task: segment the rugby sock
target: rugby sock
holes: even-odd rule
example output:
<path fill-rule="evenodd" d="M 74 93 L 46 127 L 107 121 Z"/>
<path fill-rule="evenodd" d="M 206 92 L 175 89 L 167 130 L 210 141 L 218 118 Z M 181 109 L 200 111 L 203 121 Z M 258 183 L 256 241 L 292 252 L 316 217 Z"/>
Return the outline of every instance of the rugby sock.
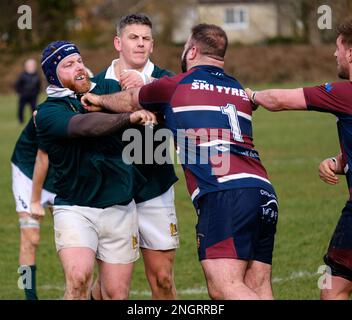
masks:
<path fill-rule="evenodd" d="M 27 273 L 26 268 L 23 268 L 21 273 L 24 289 L 25 296 L 26 300 L 38 300 L 37 294 L 36 291 L 36 265 L 30 265 L 29 267 L 31 272 L 30 273 L 30 284 L 28 284 L 26 283 L 29 275 L 25 274 Z M 27 287 L 28 285 L 28 289 Z"/>

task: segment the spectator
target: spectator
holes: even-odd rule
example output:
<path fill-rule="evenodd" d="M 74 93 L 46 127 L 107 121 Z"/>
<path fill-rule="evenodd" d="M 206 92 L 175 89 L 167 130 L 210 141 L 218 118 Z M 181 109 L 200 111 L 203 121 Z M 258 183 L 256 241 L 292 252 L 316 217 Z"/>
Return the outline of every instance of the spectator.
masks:
<path fill-rule="evenodd" d="M 25 61 L 24 70 L 19 76 L 17 80 L 15 85 L 15 89 L 19 97 L 17 117 L 20 124 L 24 124 L 24 109 L 27 103 L 29 103 L 31 107 L 32 112 L 35 110 L 38 96 L 40 91 L 41 85 L 41 81 L 39 75 L 37 71 L 37 62 L 33 59 L 29 59 Z"/>

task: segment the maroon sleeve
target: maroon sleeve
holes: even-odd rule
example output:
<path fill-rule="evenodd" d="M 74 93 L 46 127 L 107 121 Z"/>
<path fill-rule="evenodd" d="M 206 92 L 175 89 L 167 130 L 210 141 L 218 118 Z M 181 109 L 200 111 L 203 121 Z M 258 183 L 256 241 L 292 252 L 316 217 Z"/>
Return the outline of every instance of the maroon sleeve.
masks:
<path fill-rule="evenodd" d="M 324 85 L 313 87 L 309 87 L 303 88 L 308 110 L 313 110 L 326 112 L 352 114 L 352 96 L 350 93 L 352 89 L 352 84 L 349 80 L 344 82 L 328 83 Z"/>
<path fill-rule="evenodd" d="M 153 111 L 161 111 L 166 106 L 170 104 L 170 101 L 177 87 L 178 83 L 178 77 L 169 77 L 165 76 L 165 77 L 155 80 L 151 83 L 142 87 L 139 93 L 139 102 L 142 107 L 148 110 Z"/>

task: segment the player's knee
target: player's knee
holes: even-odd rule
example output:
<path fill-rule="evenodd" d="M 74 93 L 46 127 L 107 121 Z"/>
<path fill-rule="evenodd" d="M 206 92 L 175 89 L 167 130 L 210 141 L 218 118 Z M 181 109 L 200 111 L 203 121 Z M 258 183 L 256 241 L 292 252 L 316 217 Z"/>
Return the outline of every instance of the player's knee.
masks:
<path fill-rule="evenodd" d="M 39 245 L 40 240 L 40 236 L 39 232 L 34 232 L 34 233 L 30 235 L 29 240 L 30 245 L 36 249 Z"/>
<path fill-rule="evenodd" d="M 36 250 L 39 245 L 40 239 L 40 235 L 38 231 L 36 230 L 32 232 L 28 232 L 28 229 L 26 233 L 26 234 L 22 236 L 21 241 L 21 249 L 26 252 L 31 252 Z"/>
<path fill-rule="evenodd" d="M 255 291 L 262 290 L 268 287 L 269 286 L 270 288 L 270 277 L 266 277 L 265 275 L 256 274 L 258 275 L 253 275 L 245 278 L 245 284 L 250 288 Z"/>
<path fill-rule="evenodd" d="M 102 296 L 103 300 L 127 300 L 129 296 L 129 290 L 128 286 L 121 286 L 121 285 L 117 288 L 112 287 L 104 288 L 102 291 Z"/>
<path fill-rule="evenodd" d="M 173 286 L 173 279 L 172 274 L 166 271 L 162 270 L 163 271 L 159 271 L 156 275 L 156 282 L 158 289 L 165 290 L 163 291 L 168 291 L 172 290 Z"/>
<path fill-rule="evenodd" d="M 66 275 L 67 282 L 67 286 L 70 290 L 77 291 L 83 291 L 88 290 L 88 286 L 90 279 L 90 273 L 82 270 L 73 270 L 75 271 L 71 271 L 68 275 Z"/>
<path fill-rule="evenodd" d="M 341 290 L 337 291 L 332 289 L 323 289 L 321 290 L 321 294 L 320 296 L 321 300 L 348 300 L 351 293 L 351 291 L 347 290 Z"/>
<path fill-rule="evenodd" d="M 224 299 L 224 295 L 222 291 L 223 290 L 218 290 L 217 288 L 213 287 L 208 287 L 208 291 L 209 297 L 213 300 L 222 300 Z"/>
<path fill-rule="evenodd" d="M 129 296 L 129 292 L 127 291 L 120 291 L 118 292 L 106 293 L 103 297 L 104 300 L 127 300 Z"/>
<path fill-rule="evenodd" d="M 213 300 L 223 300 L 225 296 L 224 292 L 225 288 L 225 286 L 221 284 L 216 281 L 214 281 L 211 279 L 207 278 L 207 285 L 208 293 L 209 297 Z"/>
<path fill-rule="evenodd" d="M 330 289 L 322 289 L 321 292 L 321 300 L 341 300 L 348 299 L 348 295 L 346 292 L 342 292 Z"/>

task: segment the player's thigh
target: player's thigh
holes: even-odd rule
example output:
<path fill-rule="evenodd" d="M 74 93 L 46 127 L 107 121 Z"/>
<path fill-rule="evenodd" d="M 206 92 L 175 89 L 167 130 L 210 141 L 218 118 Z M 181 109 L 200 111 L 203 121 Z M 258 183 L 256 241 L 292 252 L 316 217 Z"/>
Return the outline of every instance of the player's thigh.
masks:
<path fill-rule="evenodd" d="M 218 258 L 220 259 L 206 259 L 201 261 L 201 263 L 208 285 L 215 289 L 219 290 L 220 288 L 224 288 L 230 284 L 235 286 L 239 284 L 243 283 L 244 278 L 248 263 L 248 261 L 236 259 Z"/>
<path fill-rule="evenodd" d="M 259 261 L 251 260 L 248 264 L 245 276 L 245 280 L 247 285 L 252 288 L 255 288 L 263 286 L 270 286 L 271 280 L 272 267 L 271 264 L 264 263 Z"/>
<path fill-rule="evenodd" d="M 92 249 L 85 247 L 70 247 L 68 248 L 62 248 L 58 254 L 64 270 L 66 281 L 70 282 L 73 281 L 77 281 L 81 283 L 81 284 L 89 282 L 93 273 L 95 260 L 95 253 Z"/>
<path fill-rule="evenodd" d="M 160 274 L 163 275 L 172 275 L 173 266 L 175 258 L 176 253 L 176 249 L 166 250 L 156 250 L 141 248 L 145 269 L 147 274 L 156 275 Z"/>
<path fill-rule="evenodd" d="M 120 264 L 108 263 L 100 260 L 98 263 L 99 267 L 99 277 L 101 289 L 102 292 L 106 292 L 109 296 L 113 296 L 116 292 L 120 293 L 124 293 L 128 292 L 132 276 L 133 268 L 135 263 Z"/>

